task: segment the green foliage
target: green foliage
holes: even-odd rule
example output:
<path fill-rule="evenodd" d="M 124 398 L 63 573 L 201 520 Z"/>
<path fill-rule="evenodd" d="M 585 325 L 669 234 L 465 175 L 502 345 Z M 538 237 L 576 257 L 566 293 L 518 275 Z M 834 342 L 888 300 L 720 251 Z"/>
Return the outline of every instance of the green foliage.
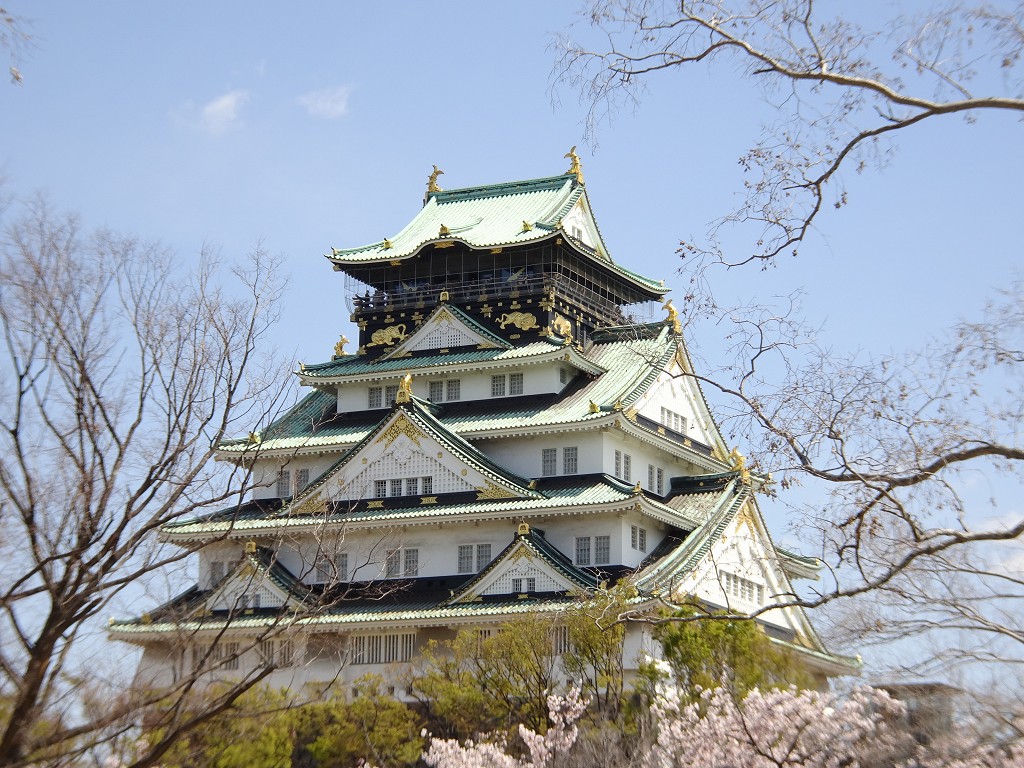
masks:
<path fill-rule="evenodd" d="M 492 635 L 487 638 L 475 630 L 461 630 L 452 641 L 430 642 L 423 654 L 419 672 L 411 682 L 428 712 L 435 735 L 464 739 L 483 731 L 514 728 L 520 722 L 541 733 L 547 726 L 547 695 L 555 690 L 557 659 L 553 653 L 550 618 L 530 615 L 503 625 Z"/>
<path fill-rule="evenodd" d="M 396 768 L 415 764 L 426 745 L 420 735 L 421 724 L 413 710 L 381 691 L 382 680 L 369 675 L 355 683 L 351 697 L 294 705 L 285 692 L 255 688 L 240 698 L 232 709 L 214 717 L 176 741 L 170 752 L 160 761 L 163 768 L 323 768 L 354 765 L 361 758 L 380 768 Z M 151 739 L 160 737 L 160 732 L 149 733 Z"/>
<path fill-rule="evenodd" d="M 625 636 L 625 624 L 618 619 L 627 611 L 627 601 L 635 595 L 635 588 L 627 585 L 619 585 L 598 595 L 567 614 L 564 620 L 568 636 L 568 648 L 562 656 L 562 662 L 567 678 L 579 687 L 590 703 L 587 713 L 589 718 L 598 717 L 615 720 L 622 711 L 625 702 L 623 645 Z"/>
<path fill-rule="evenodd" d="M 752 620 L 707 616 L 705 612 L 695 607 L 685 607 L 665 619 L 670 619 L 656 628 L 655 637 L 661 642 L 665 659 L 671 667 L 679 690 L 694 695 L 698 686 L 705 689 L 724 686 L 741 699 L 752 688 L 765 690 L 792 686 L 809 687 L 813 681 L 789 653 L 775 646 L 760 627 Z"/>

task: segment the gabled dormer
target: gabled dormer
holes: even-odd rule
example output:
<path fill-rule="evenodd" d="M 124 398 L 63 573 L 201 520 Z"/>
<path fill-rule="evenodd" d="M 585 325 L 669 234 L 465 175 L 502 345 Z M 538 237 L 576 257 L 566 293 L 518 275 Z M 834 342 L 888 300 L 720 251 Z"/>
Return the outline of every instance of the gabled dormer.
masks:
<path fill-rule="evenodd" d="M 223 578 L 211 586 L 211 591 L 205 602 L 205 611 L 211 613 L 225 612 L 238 613 L 253 612 L 261 610 L 286 608 L 294 610 L 305 605 L 309 594 L 308 588 L 278 562 L 273 550 L 256 546 L 252 541 L 245 545 L 244 554 Z"/>
<path fill-rule="evenodd" d="M 329 511 L 337 513 L 356 506 L 382 509 L 400 498 L 405 506 L 412 500 L 424 505 L 438 504 L 440 500 L 462 497 L 469 499 L 527 499 L 541 496 L 531 486 L 531 480 L 514 474 L 497 465 L 472 445 L 447 428 L 431 413 L 430 404 L 411 396 L 411 379 L 406 377 L 389 412 L 366 437 L 284 509 L 283 515 L 317 514 Z"/>
<path fill-rule="evenodd" d="M 383 360 L 407 357 L 416 353 L 437 352 L 447 353 L 453 349 L 472 348 L 481 350 L 490 349 L 511 349 L 513 345 L 502 337 L 492 332 L 457 307 L 443 300 L 413 333 L 382 355 Z"/>
<path fill-rule="evenodd" d="M 450 605 L 483 601 L 496 598 L 512 596 L 525 598 L 538 595 L 586 594 L 600 586 L 597 578 L 575 566 L 570 559 L 547 541 L 542 531 L 522 522 L 509 545 L 483 570 L 461 587 L 446 603 Z"/>

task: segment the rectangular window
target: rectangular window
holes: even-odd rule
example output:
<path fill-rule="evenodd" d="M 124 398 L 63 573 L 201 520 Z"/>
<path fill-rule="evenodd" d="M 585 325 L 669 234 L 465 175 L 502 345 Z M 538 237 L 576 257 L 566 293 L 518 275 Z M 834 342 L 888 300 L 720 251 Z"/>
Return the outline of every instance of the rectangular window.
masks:
<path fill-rule="evenodd" d="M 440 381 L 433 381 L 429 383 L 428 394 L 429 399 L 433 402 L 440 402 L 443 400 L 444 382 Z"/>
<path fill-rule="evenodd" d="M 403 479 L 391 479 L 390 481 L 390 485 L 389 496 L 401 496 L 403 487 Z"/>
<path fill-rule="evenodd" d="M 295 651 L 293 641 L 289 640 L 282 640 L 278 642 L 277 653 L 277 665 L 280 667 L 292 667 L 295 663 Z"/>
<path fill-rule="evenodd" d="M 396 578 L 400 575 L 401 555 L 401 550 L 393 549 L 395 550 L 387 550 L 385 560 L 385 575 L 389 578 Z"/>
<path fill-rule="evenodd" d="M 728 572 L 722 572 L 722 585 L 726 597 L 732 597 L 750 603 L 761 605 L 764 601 L 764 586 L 750 580 Z"/>
<path fill-rule="evenodd" d="M 295 493 L 298 494 L 309 485 L 310 471 L 308 468 L 296 470 L 295 487 Z"/>
<path fill-rule="evenodd" d="M 591 541 L 590 537 L 576 537 L 575 542 L 575 561 L 577 565 L 588 566 L 591 564 Z"/>
<path fill-rule="evenodd" d="M 542 450 L 542 476 L 555 476 L 557 472 L 556 462 L 557 464 L 557 450 L 553 448 L 546 448 Z"/>
<path fill-rule="evenodd" d="M 455 401 L 460 400 L 461 394 L 461 381 L 457 379 L 446 380 L 445 394 L 447 401 Z"/>
<path fill-rule="evenodd" d="M 652 491 L 654 490 L 655 480 L 655 466 L 648 464 L 648 471 L 647 488 Z"/>
<path fill-rule="evenodd" d="M 474 545 L 458 545 L 458 573 L 463 574 L 474 573 L 474 562 L 473 558 L 474 552 Z"/>
<path fill-rule="evenodd" d="M 389 407 L 394 404 L 397 397 L 398 387 L 397 385 L 389 385 L 385 387 L 385 406 Z"/>
<path fill-rule="evenodd" d="M 476 547 L 476 570 L 479 571 L 483 570 L 491 561 L 491 546 L 490 542 L 485 544 L 478 544 Z"/>
<path fill-rule="evenodd" d="M 610 536 L 606 535 L 594 536 L 594 561 L 595 565 L 603 565 L 610 564 Z"/>
<path fill-rule="evenodd" d="M 643 528 L 639 528 L 638 533 L 638 551 L 647 553 L 647 531 Z"/>
<path fill-rule="evenodd" d="M 568 380 L 568 371 L 563 367 L 559 367 L 559 382 L 564 385 Z"/>
<path fill-rule="evenodd" d="M 383 389 L 379 386 L 374 386 L 368 388 L 368 396 L 367 407 L 370 409 L 377 409 L 383 407 Z"/>
<path fill-rule="evenodd" d="M 560 655 L 569 652 L 570 647 L 568 627 L 564 626 L 557 626 L 552 628 L 551 632 L 552 640 L 552 650 L 555 655 Z"/>
<path fill-rule="evenodd" d="M 348 553 L 341 553 L 336 555 L 334 559 L 336 572 L 337 581 L 348 581 Z"/>
<path fill-rule="evenodd" d="M 411 660 L 415 651 L 416 633 L 402 633 L 400 634 L 370 635 L 358 635 L 352 636 L 350 642 L 351 664 L 370 664 L 406 662 Z"/>
<path fill-rule="evenodd" d="M 622 467 L 622 455 L 621 451 L 617 450 L 614 453 L 614 477 L 621 477 Z"/>
<path fill-rule="evenodd" d="M 491 375 L 491 397 L 504 397 L 506 394 L 506 375 Z"/>
<path fill-rule="evenodd" d="M 656 471 L 656 492 L 660 495 L 664 495 L 664 470 L 659 467 Z"/>
<path fill-rule="evenodd" d="M 428 495 L 432 494 L 432 477 L 428 476 L 422 477 L 422 492 L 424 495 Z"/>
<path fill-rule="evenodd" d="M 623 469 L 622 479 L 627 482 L 631 482 L 631 456 L 627 454 L 623 454 L 622 471 Z"/>
<path fill-rule="evenodd" d="M 512 578 L 513 592 L 520 594 L 534 592 L 536 591 L 536 577 L 528 577 L 526 578 Z"/>
<path fill-rule="evenodd" d="M 509 375 L 509 395 L 515 396 L 516 395 L 522 395 L 524 392 L 524 374 L 520 373 L 514 373 Z"/>
<path fill-rule="evenodd" d="M 383 480 L 376 480 L 375 483 L 375 498 L 381 498 L 386 497 L 387 493 L 387 481 Z"/>
<path fill-rule="evenodd" d="M 418 549 L 416 548 L 404 549 L 404 575 L 407 577 L 414 577 L 418 576 Z"/>
<path fill-rule="evenodd" d="M 276 490 L 278 498 L 284 498 L 291 495 L 291 478 L 290 471 L 282 468 L 277 475 L 277 485 Z"/>
<path fill-rule="evenodd" d="M 686 418 L 680 414 L 663 407 L 661 409 L 661 421 L 662 425 L 680 434 L 685 434 L 687 425 Z"/>
<path fill-rule="evenodd" d="M 407 478 L 405 482 L 406 484 L 406 496 L 415 496 L 419 494 L 419 478 Z"/>
<path fill-rule="evenodd" d="M 563 449 L 563 474 L 566 475 L 576 474 L 578 471 L 578 447 L 567 447 Z"/>
<path fill-rule="evenodd" d="M 273 666 L 275 661 L 275 654 L 274 652 L 275 644 L 273 640 L 264 640 L 259 642 L 257 649 L 261 664 L 265 666 Z"/>
<path fill-rule="evenodd" d="M 239 642 L 225 642 L 223 643 L 218 643 L 213 647 L 212 654 L 212 659 L 216 664 L 220 664 L 223 669 L 232 670 L 239 670 Z"/>

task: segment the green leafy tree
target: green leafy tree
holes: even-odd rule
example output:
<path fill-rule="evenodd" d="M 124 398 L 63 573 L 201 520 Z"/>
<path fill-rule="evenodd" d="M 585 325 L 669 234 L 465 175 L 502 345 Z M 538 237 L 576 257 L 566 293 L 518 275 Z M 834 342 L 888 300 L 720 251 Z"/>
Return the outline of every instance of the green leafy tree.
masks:
<path fill-rule="evenodd" d="M 622 713 L 626 700 L 623 649 L 626 625 L 618 619 L 628 610 L 627 601 L 636 594 L 632 586 L 620 585 L 598 595 L 567 614 L 565 619 L 568 647 L 562 655 L 562 664 L 568 679 L 581 690 L 585 698 L 589 699 L 588 716 L 614 720 Z"/>
<path fill-rule="evenodd" d="M 813 680 L 796 662 L 792 655 L 774 645 L 758 624 L 751 620 L 738 619 L 731 615 L 721 614 L 721 618 L 707 617 L 704 611 L 688 606 L 664 618 L 672 620 L 658 625 L 655 632 L 679 689 L 695 701 L 699 698 L 698 689 L 709 689 L 722 686 L 741 699 L 752 689 L 767 690 L 795 685 L 799 688 L 809 687 Z"/>

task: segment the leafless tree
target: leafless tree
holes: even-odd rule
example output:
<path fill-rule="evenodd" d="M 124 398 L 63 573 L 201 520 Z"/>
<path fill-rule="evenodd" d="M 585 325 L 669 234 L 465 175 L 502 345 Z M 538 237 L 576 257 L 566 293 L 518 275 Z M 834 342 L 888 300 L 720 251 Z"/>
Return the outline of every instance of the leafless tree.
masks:
<path fill-rule="evenodd" d="M 190 275 L 180 273 L 178 257 L 160 246 L 105 232 L 85 234 L 73 216 L 55 214 L 44 201 L 35 201 L 6 221 L 0 245 L 0 327 L 4 350 L 0 372 L 0 765 L 65 764 L 105 740 L 117 740 L 148 707 L 166 713 L 163 735 L 136 755 L 136 765 L 154 764 L 173 733 L 227 707 L 268 672 L 261 668 L 218 691 L 198 714 L 184 705 L 196 684 L 194 675 L 163 691 L 109 690 L 92 672 L 102 654 L 96 646 L 97 620 L 118 596 L 132 595 L 149 574 L 183 560 L 192 550 L 156 545 L 156 531 L 168 522 L 239 502 L 251 481 L 245 466 L 212 463 L 213 448 L 225 437 L 253 431 L 281 406 L 288 377 L 256 348 L 275 319 L 283 284 L 272 259 L 258 247 L 235 273 L 234 285 L 220 284 L 218 262 L 206 253 Z"/>
<path fill-rule="evenodd" d="M 833 571 L 815 594 L 792 598 L 810 607 L 855 594 L 871 600 L 871 623 L 887 639 L 912 633 L 968 632 L 972 641 L 952 643 L 972 660 L 1024 661 L 1023 521 L 1010 505 L 1001 518 L 993 500 L 1019 496 L 1024 406 L 1021 364 L 1024 360 L 1024 287 L 1018 283 L 994 300 L 981 320 L 961 323 L 920 350 L 888 355 L 839 355 L 803 326 L 795 308 L 717 308 L 702 275 L 709 266 L 767 265 L 782 255 L 796 254 L 828 208 L 846 204 L 840 171 L 862 171 L 887 160 L 887 139 L 920 122 L 955 115 L 971 120 L 984 112 L 1024 113 L 1021 53 L 1024 48 L 1024 4 L 950 3 L 869 30 L 846 18 L 856 8 L 820 8 L 813 0 L 674 2 L 655 0 L 598 0 L 588 5 L 588 18 L 601 34 L 601 47 L 564 38 L 559 44 L 561 81 L 577 88 L 590 107 L 591 128 L 611 111 L 638 99 L 651 74 L 727 64 L 760 87 L 776 115 L 741 161 L 748 178 L 740 208 L 711 224 L 706 243 L 682 242 L 680 251 L 698 284 L 689 298 L 688 317 L 711 314 L 733 347 L 729 364 L 700 377 L 707 389 L 723 397 L 723 425 L 761 472 L 773 472 L 781 488 L 811 485 L 818 501 L 801 505 L 798 517 Z M 725 254 L 718 237 L 727 224 L 752 233 L 749 251 Z"/>

